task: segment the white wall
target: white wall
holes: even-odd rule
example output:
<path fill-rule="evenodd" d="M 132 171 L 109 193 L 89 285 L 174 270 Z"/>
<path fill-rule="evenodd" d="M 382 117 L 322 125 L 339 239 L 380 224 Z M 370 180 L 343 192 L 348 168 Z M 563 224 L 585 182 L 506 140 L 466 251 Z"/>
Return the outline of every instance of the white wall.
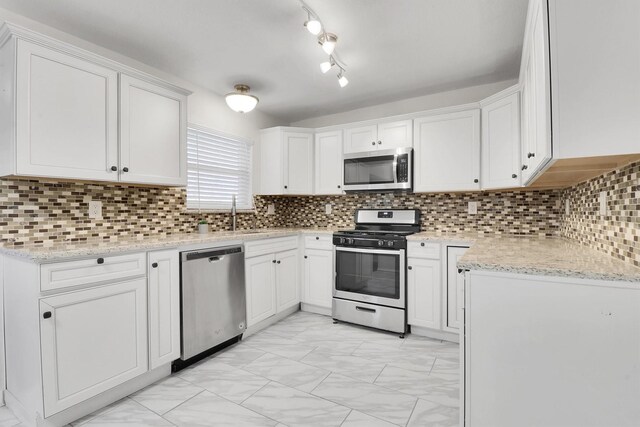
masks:
<path fill-rule="evenodd" d="M 203 126 L 232 135 L 236 135 L 257 142 L 259 135 L 259 129 L 286 124 L 271 116 L 259 111 L 259 107 L 250 113 L 246 114 L 235 113 L 227 107 L 223 96 L 152 67 L 133 59 L 83 40 L 76 37 L 9 11 L 0 7 L 0 22 L 8 21 L 71 44 L 156 76 L 193 92 L 188 99 L 188 122 Z M 254 159 L 258 159 L 259 144 L 255 144 L 254 149 Z M 254 160 L 254 176 L 258 176 L 258 166 L 259 162 Z"/>
<path fill-rule="evenodd" d="M 357 109 L 349 111 L 307 119 L 291 123 L 292 126 L 309 127 L 321 127 L 374 119 L 452 106 L 479 101 L 517 83 L 516 79 L 469 87 L 391 102 Z"/>

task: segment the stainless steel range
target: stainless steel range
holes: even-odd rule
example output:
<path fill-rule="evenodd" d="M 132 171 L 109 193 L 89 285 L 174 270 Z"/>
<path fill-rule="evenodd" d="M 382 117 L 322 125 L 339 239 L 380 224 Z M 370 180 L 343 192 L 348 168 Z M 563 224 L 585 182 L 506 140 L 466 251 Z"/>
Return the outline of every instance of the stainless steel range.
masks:
<path fill-rule="evenodd" d="M 358 324 L 399 333 L 403 336 L 406 331 L 406 236 L 420 231 L 420 211 L 416 209 L 390 210 L 358 209 L 355 216 L 356 229 L 332 234 L 335 250 L 335 276 L 333 293 L 332 314 L 335 320 Z"/>

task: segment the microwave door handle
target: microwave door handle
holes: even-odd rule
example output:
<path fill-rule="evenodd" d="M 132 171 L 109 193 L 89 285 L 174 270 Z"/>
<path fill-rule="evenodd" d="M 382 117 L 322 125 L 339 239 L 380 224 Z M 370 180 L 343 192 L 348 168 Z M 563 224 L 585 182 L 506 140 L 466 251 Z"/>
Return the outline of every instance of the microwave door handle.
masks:
<path fill-rule="evenodd" d="M 396 183 L 396 185 L 399 181 L 398 176 L 398 171 L 397 164 L 398 156 L 396 155 L 394 156 L 393 165 L 393 169 L 394 183 Z"/>

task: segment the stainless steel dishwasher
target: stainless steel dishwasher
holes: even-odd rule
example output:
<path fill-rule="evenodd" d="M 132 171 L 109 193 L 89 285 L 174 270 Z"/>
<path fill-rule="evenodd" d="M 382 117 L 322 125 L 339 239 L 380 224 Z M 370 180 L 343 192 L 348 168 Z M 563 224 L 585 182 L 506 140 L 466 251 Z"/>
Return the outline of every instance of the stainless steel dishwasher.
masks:
<path fill-rule="evenodd" d="M 244 251 L 242 246 L 229 246 L 181 253 L 181 296 L 182 360 L 189 359 L 243 334 L 246 329 L 246 315 Z"/>

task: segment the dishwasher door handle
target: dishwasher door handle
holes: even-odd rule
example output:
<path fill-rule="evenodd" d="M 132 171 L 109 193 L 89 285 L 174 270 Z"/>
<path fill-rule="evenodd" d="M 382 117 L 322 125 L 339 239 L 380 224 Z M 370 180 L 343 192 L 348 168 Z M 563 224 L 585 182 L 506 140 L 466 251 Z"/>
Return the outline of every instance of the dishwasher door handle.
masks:
<path fill-rule="evenodd" d="M 223 260 L 226 257 L 224 256 L 213 256 L 208 259 L 210 263 L 211 262 L 215 262 Z"/>

